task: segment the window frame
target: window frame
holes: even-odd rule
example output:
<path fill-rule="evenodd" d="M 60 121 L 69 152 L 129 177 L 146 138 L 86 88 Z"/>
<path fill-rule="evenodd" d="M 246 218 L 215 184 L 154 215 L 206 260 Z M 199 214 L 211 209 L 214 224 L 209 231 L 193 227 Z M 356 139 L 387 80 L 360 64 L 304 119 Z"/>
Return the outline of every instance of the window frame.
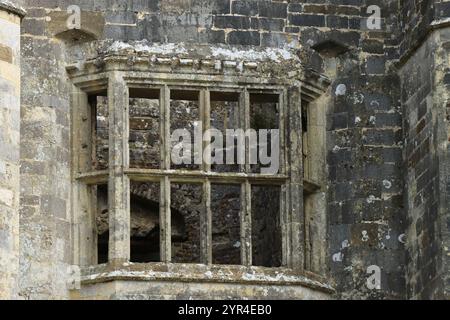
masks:
<path fill-rule="evenodd" d="M 73 206 L 72 210 L 76 227 L 73 235 L 75 249 L 74 262 L 81 266 L 91 266 L 96 264 L 95 223 L 92 186 L 108 183 L 110 224 L 110 235 L 108 260 L 110 264 L 115 265 L 130 262 L 130 180 L 141 182 L 160 182 L 161 201 L 160 206 L 160 226 L 162 230 L 160 244 L 162 263 L 170 263 L 171 246 L 170 241 L 170 182 L 183 183 L 202 182 L 207 204 L 210 199 L 211 183 L 241 184 L 242 191 L 241 238 L 251 240 L 251 184 L 281 185 L 280 220 L 282 228 L 282 267 L 298 271 L 304 271 L 305 233 L 304 235 L 301 99 L 302 81 L 273 81 L 257 75 L 251 77 L 233 76 L 225 78 L 220 75 L 197 75 L 190 73 L 183 74 L 164 72 L 160 73 L 125 71 L 118 69 L 96 74 L 82 75 L 73 78 L 72 116 L 73 160 Z M 244 104 L 245 131 L 249 126 L 249 93 L 253 91 L 278 92 L 280 99 L 280 145 L 281 157 L 280 161 L 281 173 L 276 176 L 267 176 L 260 174 L 238 173 L 191 172 L 178 170 L 170 170 L 170 160 L 163 155 L 169 153 L 170 141 L 170 119 L 167 115 L 166 105 L 170 111 L 170 87 L 186 89 L 199 89 L 202 121 L 210 118 L 204 114 L 209 107 L 208 97 L 210 91 L 241 91 L 240 103 Z M 160 88 L 160 102 L 161 132 L 163 136 L 161 147 L 162 161 L 165 169 L 137 169 L 129 168 L 128 127 L 129 101 L 130 89 L 150 89 Z M 90 163 L 92 151 L 90 144 L 91 120 L 89 96 L 98 94 L 107 90 L 109 109 L 109 144 L 110 150 L 108 170 L 98 171 L 90 171 Z M 201 248 L 202 264 L 212 264 L 211 214 L 207 209 L 201 218 L 202 224 Z M 251 267 L 251 247 L 241 246 L 241 265 Z M 114 150 L 122 150 L 118 155 Z"/>

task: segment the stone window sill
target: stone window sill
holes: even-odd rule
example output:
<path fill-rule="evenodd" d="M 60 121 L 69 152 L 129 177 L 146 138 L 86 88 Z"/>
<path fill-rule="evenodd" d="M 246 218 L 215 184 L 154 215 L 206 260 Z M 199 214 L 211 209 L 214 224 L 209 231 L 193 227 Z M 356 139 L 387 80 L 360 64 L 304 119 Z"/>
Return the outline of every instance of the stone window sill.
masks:
<path fill-rule="evenodd" d="M 232 283 L 254 285 L 300 286 L 306 287 L 327 293 L 334 293 L 334 288 L 325 281 L 322 277 L 308 272 L 302 273 L 296 272 L 291 269 L 281 268 L 250 267 L 240 266 L 218 265 L 182 264 L 147 263 L 128 263 L 115 267 L 109 264 L 105 264 L 89 267 L 84 267 L 81 271 L 81 285 L 88 285 L 113 281 L 154 281 L 208 283 Z"/>

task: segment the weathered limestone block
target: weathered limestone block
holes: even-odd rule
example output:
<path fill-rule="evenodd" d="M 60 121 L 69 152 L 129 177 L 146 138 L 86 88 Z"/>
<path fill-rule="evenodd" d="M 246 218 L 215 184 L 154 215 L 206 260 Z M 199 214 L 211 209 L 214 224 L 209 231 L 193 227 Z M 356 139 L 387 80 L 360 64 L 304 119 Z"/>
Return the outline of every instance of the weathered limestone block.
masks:
<path fill-rule="evenodd" d="M 16 282 L 19 265 L 18 251 L 19 241 L 19 194 L 20 190 L 19 179 L 20 129 L 20 21 L 24 13 L 22 9 L 15 7 L 10 1 L 0 1 L 0 124 L 0 246 L 0 299 L 10 299 L 15 297 Z"/>

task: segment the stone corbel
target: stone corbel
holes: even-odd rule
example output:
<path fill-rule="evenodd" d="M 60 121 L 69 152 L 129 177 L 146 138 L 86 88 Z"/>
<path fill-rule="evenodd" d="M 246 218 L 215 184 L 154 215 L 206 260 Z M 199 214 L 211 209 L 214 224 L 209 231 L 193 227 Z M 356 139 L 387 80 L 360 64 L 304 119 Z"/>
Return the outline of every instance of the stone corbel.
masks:
<path fill-rule="evenodd" d="M 64 11 L 54 11 L 48 14 L 48 28 L 53 36 L 66 42 L 76 43 L 92 41 L 100 39 L 103 34 L 105 24 L 105 20 L 101 13 L 82 11 L 80 15 L 80 28 L 71 28 L 69 24 L 71 17 L 71 13 Z"/>
<path fill-rule="evenodd" d="M 322 94 L 326 92 L 327 89 L 331 83 L 331 80 L 327 77 L 311 69 L 304 69 L 301 80 L 301 99 L 308 102 L 311 102 L 319 98 Z"/>

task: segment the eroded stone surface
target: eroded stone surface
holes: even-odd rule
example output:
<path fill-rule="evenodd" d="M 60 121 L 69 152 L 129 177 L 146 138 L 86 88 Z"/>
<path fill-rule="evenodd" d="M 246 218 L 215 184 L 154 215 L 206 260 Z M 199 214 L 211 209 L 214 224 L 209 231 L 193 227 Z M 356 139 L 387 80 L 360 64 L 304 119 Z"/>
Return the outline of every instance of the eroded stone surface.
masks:
<path fill-rule="evenodd" d="M 73 88 L 68 75 L 103 71 L 109 59 L 118 59 L 125 68 L 141 71 L 151 66 L 167 70 L 179 70 L 250 74 L 260 73 L 279 79 L 298 73 L 308 74 L 308 81 L 304 81 L 302 99 L 326 110 L 325 120 L 316 125 L 323 129 L 325 154 L 322 166 L 326 168 L 323 191 L 315 194 L 322 206 L 307 205 L 309 212 L 325 213 L 309 224 L 313 242 L 310 246 L 311 259 L 306 262 L 313 271 L 322 273 L 328 282 L 335 284 L 337 298 L 389 299 L 408 298 L 448 298 L 449 231 L 448 224 L 449 167 L 448 54 L 449 1 L 424 1 L 378 1 L 383 17 L 382 30 L 369 30 L 366 24 L 368 16 L 365 5 L 354 1 L 318 1 L 314 3 L 269 1 L 223 0 L 124 1 L 114 0 L 79 1 L 85 23 L 82 32 L 68 32 L 62 25 L 67 7 L 74 1 L 2 1 L 0 5 L 0 207 L 0 270 L 0 298 L 15 296 L 26 299 L 85 297 L 90 298 L 202 298 L 212 287 L 194 279 L 189 289 L 182 291 L 180 282 L 132 281 L 135 271 L 107 270 L 105 276 L 126 277 L 117 281 L 117 286 L 102 282 L 86 284 L 82 293 L 67 290 L 68 269 L 77 254 L 76 222 L 73 213 L 71 158 L 71 95 Z M 219 286 L 214 297 L 237 298 L 246 287 L 253 297 L 327 298 L 318 290 L 281 287 L 264 284 L 262 290 L 236 281 Z M 143 235 L 153 231 L 157 221 L 154 213 L 143 215 L 139 208 L 131 225 L 135 234 Z M 367 268 L 373 265 L 381 267 L 381 290 L 368 290 L 367 285 Z M 147 119 L 133 122 L 134 128 L 142 128 L 152 122 Z M 105 230 L 106 218 L 104 214 L 97 228 Z M 24 14 L 19 5 L 28 11 L 19 29 L 20 17 Z M 191 269 L 189 276 L 208 276 Z M 322 94 L 329 78 L 332 82 L 327 92 Z M 314 246 L 319 241 L 326 242 L 326 248 Z M 137 277 L 148 276 L 141 270 Z"/>

